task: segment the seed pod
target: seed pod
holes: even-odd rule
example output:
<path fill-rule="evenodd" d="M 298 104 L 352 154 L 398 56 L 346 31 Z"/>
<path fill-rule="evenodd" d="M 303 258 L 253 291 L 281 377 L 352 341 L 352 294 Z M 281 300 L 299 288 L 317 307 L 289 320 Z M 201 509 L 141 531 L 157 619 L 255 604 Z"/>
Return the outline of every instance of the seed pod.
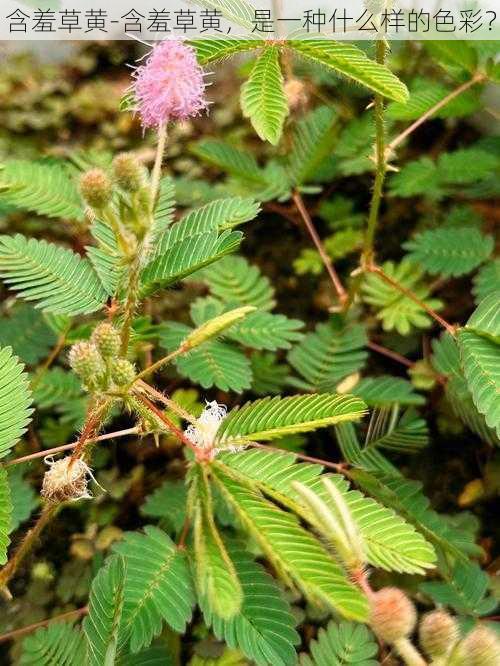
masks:
<path fill-rule="evenodd" d="M 101 169 L 95 168 L 83 174 L 80 180 L 80 190 L 83 198 L 89 206 L 97 210 L 101 210 L 107 206 L 110 202 L 112 197 L 112 184 L 106 173 Z"/>
<path fill-rule="evenodd" d="M 449 663 L 455 666 L 500 666 L 500 641 L 495 633 L 490 629 L 484 626 L 478 626 L 466 636 L 453 653 Z"/>
<path fill-rule="evenodd" d="M 96 346 L 90 342 L 79 342 L 72 346 L 69 355 L 69 362 L 71 367 L 80 377 L 84 382 L 90 386 L 95 386 L 99 379 L 105 373 L 105 364 Z"/>
<path fill-rule="evenodd" d="M 57 503 L 70 500 L 75 500 L 92 497 L 88 491 L 88 476 L 92 473 L 89 467 L 83 460 L 79 458 L 72 460 L 70 455 L 66 457 L 56 461 L 47 460 L 50 469 L 45 473 L 42 486 L 41 495 L 51 502 Z"/>
<path fill-rule="evenodd" d="M 388 643 L 392 644 L 399 639 L 407 636 L 413 631 L 416 621 L 416 613 L 414 605 L 402 591 L 396 588 L 390 587 L 386 587 L 375 593 L 371 599 L 370 618 L 369 622 L 373 630 L 377 636 Z"/>
<path fill-rule="evenodd" d="M 107 322 L 103 322 L 95 328 L 92 334 L 91 339 L 104 359 L 112 358 L 117 356 L 120 348 L 120 335 L 113 325 Z"/>
<path fill-rule="evenodd" d="M 116 181 L 121 188 L 128 192 L 136 192 L 142 188 L 145 184 L 146 178 L 146 174 L 145 170 L 134 154 L 130 153 L 123 153 L 116 156 L 113 162 L 113 168 Z"/>
<path fill-rule="evenodd" d="M 444 656 L 450 652 L 459 637 L 459 629 L 455 618 L 450 615 L 446 612 L 441 610 L 436 610 L 425 615 L 420 624 L 419 633 L 420 645 L 429 657 L 435 658 Z"/>
<path fill-rule="evenodd" d="M 113 380 L 119 387 L 130 383 L 135 379 L 135 370 L 134 365 L 127 360 L 122 358 L 113 360 L 111 367 L 111 375 Z"/>

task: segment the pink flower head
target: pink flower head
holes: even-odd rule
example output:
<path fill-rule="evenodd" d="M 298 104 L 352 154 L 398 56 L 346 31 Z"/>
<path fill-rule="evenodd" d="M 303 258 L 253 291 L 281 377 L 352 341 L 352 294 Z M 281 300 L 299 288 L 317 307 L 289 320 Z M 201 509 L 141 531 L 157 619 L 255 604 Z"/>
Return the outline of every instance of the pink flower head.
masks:
<path fill-rule="evenodd" d="M 137 103 L 137 108 L 144 127 L 157 127 L 171 120 L 183 120 L 196 115 L 208 106 L 204 96 L 205 84 L 203 78 L 203 72 L 197 61 L 194 49 L 179 40 L 165 40 L 154 46 L 145 64 L 138 67 L 134 72 L 135 81 L 132 87 Z"/>

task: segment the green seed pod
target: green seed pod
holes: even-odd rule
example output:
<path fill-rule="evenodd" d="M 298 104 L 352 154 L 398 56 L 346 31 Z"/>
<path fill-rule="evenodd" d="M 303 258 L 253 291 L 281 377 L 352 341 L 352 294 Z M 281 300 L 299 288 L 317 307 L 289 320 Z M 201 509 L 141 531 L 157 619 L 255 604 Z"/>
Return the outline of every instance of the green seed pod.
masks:
<path fill-rule="evenodd" d="M 416 613 L 414 605 L 402 591 L 396 588 L 390 587 L 386 587 L 375 593 L 370 601 L 371 605 L 369 623 L 376 635 L 380 638 L 388 643 L 392 644 L 398 640 L 407 636 L 413 631 L 416 621 Z"/>
<path fill-rule="evenodd" d="M 107 322 L 103 322 L 96 327 L 92 333 L 91 340 L 95 345 L 103 358 L 107 359 L 117 357 L 120 347 L 120 335 L 113 325 Z"/>
<path fill-rule="evenodd" d="M 113 380 L 119 387 L 130 383 L 135 379 L 135 369 L 132 363 L 125 359 L 120 358 L 113 361 L 111 367 L 111 375 Z"/>
<path fill-rule="evenodd" d="M 133 153 L 121 153 L 114 159 L 113 164 L 114 176 L 119 186 L 124 190 L 130 192 L 136 192 L 144 186 L 146 181 L 146 173 L 144 168 Z"/>
<path fill-rule="evenodd" d="M 99 379 L 105 372 L 105 364 L 96 346 L 90 342 L 80 342 L 73 345 L 69 353 L 69 362 L 71 367 L 74 371 L 84 382 L 90 386 L 94 386 Z"/>
<path fill-rule="evenodd" d="M 112 184 L 106 173 L 103 170 L 95 168 L 83 174 L 80 180 L 80 190 L 83 198 L 89 206 L 97 210 L 101 210 L 107 206 L 110 202 L 112 197 Z"/>
<path fill-rule="evenodd" d="M 484 626 L 478 626 L 466 636 L 464 640 L 460 642 L 450 659 L 449 663 L 455 666 L 500 666 L 500 641 L 495 633 L 490 629 Z"/>
<path fill-rule="evenodd" d="M 420 624 L 419 633 L 420 645 L 427 655 L 431 658 L 443 657 L 450 652 L 459 637 L 459 629 L 456 619 L 443 610 L 435 610 L 425 615 Z"/>

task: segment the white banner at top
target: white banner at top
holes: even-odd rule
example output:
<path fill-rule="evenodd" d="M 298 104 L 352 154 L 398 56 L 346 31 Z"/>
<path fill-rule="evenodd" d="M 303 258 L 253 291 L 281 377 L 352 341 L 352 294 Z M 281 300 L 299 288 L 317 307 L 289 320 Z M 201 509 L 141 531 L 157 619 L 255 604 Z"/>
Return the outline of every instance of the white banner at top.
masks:
<path fill-rule="evenodd" d="M 500 40 L 500 0 L 328 0 L 217 0 L 131 0 L 0 0 L 0 40 L 117 40 L 138 39 L 149 42 L 175 37 L 191 39 L 198 38 L 300 39 L 371 40 L 382 37 L 392 40 Z"/>

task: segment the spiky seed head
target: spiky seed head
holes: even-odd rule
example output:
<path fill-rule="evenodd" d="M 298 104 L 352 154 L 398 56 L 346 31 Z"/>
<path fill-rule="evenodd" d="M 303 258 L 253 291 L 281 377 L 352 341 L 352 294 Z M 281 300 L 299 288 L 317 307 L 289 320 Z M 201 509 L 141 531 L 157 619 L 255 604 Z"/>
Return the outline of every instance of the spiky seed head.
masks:
<path fill-rule="evenodd" d="M 412 633 L 416 623 L 416 611 L 414 605 L 402 591 L 397 588 L 391 587 L 386 587 L 375 593 L 370 600 L 370 625 L 377 636 L 388 643 L 392 644 L 399 639 L 407 636 Z"/>
<path fill-rule="evenodd" d="M 307 93 L 305 84 L 302 80 L 295 78 L 289 78 L 284 85 L 284 91 L 290 108 L 293 109 L 303 106 L 307 103 Z"/>
<path fill-rule="evenodd" d="M 127 360 L 122 358 L 113 360 L 111 367 L 111 375 L 113 380 L 119 387 L 130 383 L 135 379 L 135 369 L 133 364 Z"/>
<path fill-rule="evenodd" d="M 124 190 L 130 192 L 136 192 L 144 186 L 146 181 L 146 173 L 144 168 L 135 155 L 131 153 L 121 153 L 114 158 L 113 165 L 113 169 L 115 178 L 119 186 Z"/>
<path fill-rule="evenodd" d="M 55 503 L 71 500 L 75 501 L 79 499 L 88 498 L 92 497 L 88 491 L 88 482 L 91 471 L 89 467 L 83 460 L 79 458 L 72 460 L 71 456 L 66 457 L 56 461 L 46 460 L 49 467 L 44 476 L 41 492 L 41 495 L 49 501 Z"/>
<path fill-rule="evenodd" d="M 112 197 L 112 184 L 110 179 L 106 173 L 101 169 L 96 168 L 86 172 L 81 176 L 80 183 L 80 191 L 85 202 L 92 208 L 97 210 L 101 210 L 107 206 L 110 202 Z"/>
<path fill-rule="evenodd" d="M 102 357 L 95 344 L 91 342 L 84 341 L 77 343 L 71 347 L 69 354 L 69 362 L 71 367 L 78 376 L 86 383 L 93 386 L 105 372 L 105 365 Z"/>
<path fill-rule="evenodd" d="M 94 329 L 91 337 L 91 341 L 96 347 L 104 359 L 113 358 L 117 356 L 119 351 L 121 342 L 119 333 L 111 323 L 107 322 L 103 322 Z"/>
<path fill-rule="evenodd" d="M 500 640 L 492 630 L 484 626 L 479 626 L 471 631 L 459 645 L 457 649 L 459 661 L 455 662 L 461 666 L 500 666 Z M 453 657 L 456 657 L 454 652 Z"/>
<path fill-rule="evenodd" d="M 459 637 L 459 628 L 456 619 L 446 612 L 442 610 L 435 610 L 425 615 L 420 624 L 419 631 L 419 638 L 421 647 L 430 658 L 436 658 L 445 656 L 453 647 Z"/>

